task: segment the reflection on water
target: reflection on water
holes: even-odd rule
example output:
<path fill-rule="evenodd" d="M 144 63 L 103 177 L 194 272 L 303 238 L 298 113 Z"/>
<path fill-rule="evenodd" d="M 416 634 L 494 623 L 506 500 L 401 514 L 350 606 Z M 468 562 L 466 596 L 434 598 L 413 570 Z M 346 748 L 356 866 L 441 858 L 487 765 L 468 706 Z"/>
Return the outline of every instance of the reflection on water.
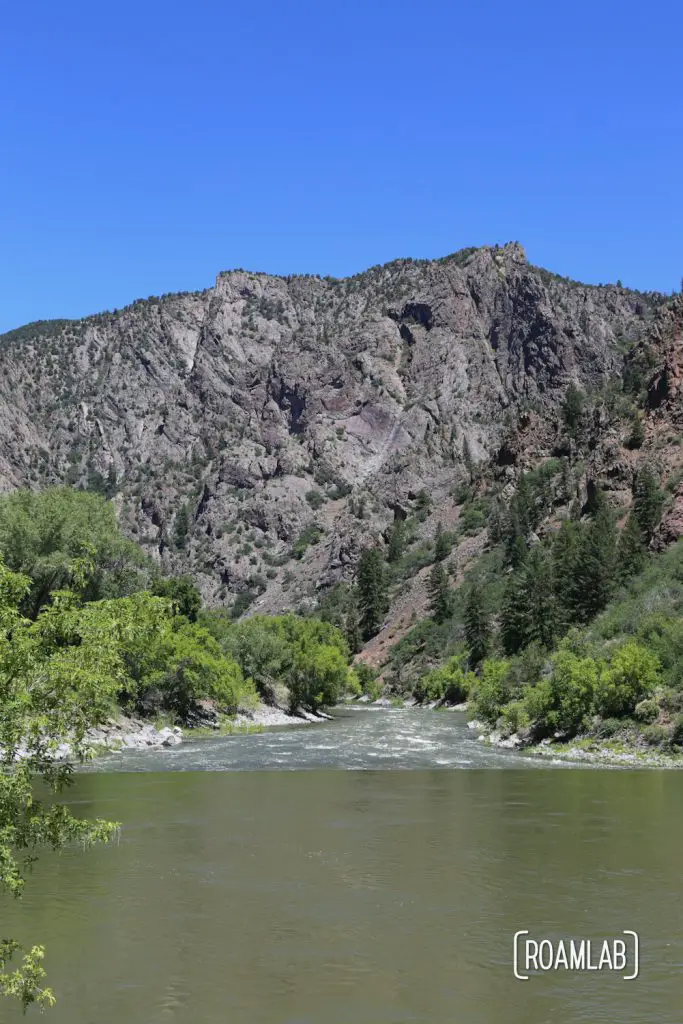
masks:
<path fill-rule="evenodd" d="M 433 729 L 451 729 L 445 750 L 428 752 L 434 766 L 405 771 L 278 771 L 90 772 L 80 776 L 72 793 L 77 809 L 125 822 L 120 843 L 84 854 L 77 850 L 42 858 L 21 905 L 4 903 L 4 926 L 27 941 L 44 941 L 48 948 L 47 966 L 60 1003 L 45 1019 L 57 1024 L 417 1024 L 597 1024 L 680 1024 L 683 1001 L 683 927 L 677 901 L 683 833 L 683 794 L 677 773 L 552 770 L 499 754 L 508 770 L 443 770 L 435 759 L 478 757 L 479 747 L 454 725 L 436 724 Z M 602 975 L 549 975 L 518 983 L 512 976 L 512 934 L 522 927 L 539 934 L 598 937 L 633 927 L 642 934 L 643 960 L 640 980 L 630 983 Z M 196 755 L 215 768 L 235 757 L 242 768 L 252 755 L 226 753 L 224 747 L 264 741 L 259 736 L 207 744 Z M 326 744 L 325 729 L 287 733 L 293 759 L 307 762 L 306 745 Z M 394 729 L 410 728 L 372 714 L 358 719 L 358 728 L 379 730 L 374 743 L 394 743 Z M 18 1024 L 22 1015 L 12 1010 L 2 1018 Z"/>

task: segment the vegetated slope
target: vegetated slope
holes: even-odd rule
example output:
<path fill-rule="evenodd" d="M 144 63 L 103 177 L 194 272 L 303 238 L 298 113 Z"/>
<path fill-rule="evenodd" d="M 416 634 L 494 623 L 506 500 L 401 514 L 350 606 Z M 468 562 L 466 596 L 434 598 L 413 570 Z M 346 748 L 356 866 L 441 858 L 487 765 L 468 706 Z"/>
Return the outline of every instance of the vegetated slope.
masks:
<path fill-rule="evenodd" d="M 491 478 L 512 489 L 520 470 L 567 446 L 557 411 L 571 381 L 594 396 L 630 373 L 648 392 L 644 447 L 634 456 L 624 448 L 633 410 L 596 402 L 582 448 L 587 478 L 604 479 L 619 502 L 629 500 L 633 463 L 655 451 L 662 462 L 674 457 L 661 440 L 676 418 L 679 377 L 676 307 L 662 295 L 636 293 L 618 286 L 583 286 L 529 265 L 519 244 L 464 251 L 434 262 L 401 260 L 343 280 L 302 277 L 279 278 L 242 271 L 223 273 L 208 291 L 141 300 L 125 309 L 80 320 L 36 323 L 0 337 L 0 478 L 5 488 L 65 482 L 113 495 L 123 528 L 170 571 L 191 571 L 208 602 L 269 611 L 314 606 L 321 592 L 353 574 L 360 549 L 377 538 L 384 545 L 393 521 L 408 517 L 422 491 L 431 495 L 431 528 L 452 505 L 453 491 L 470 480 L 473 466 L 490 467 Z"/>

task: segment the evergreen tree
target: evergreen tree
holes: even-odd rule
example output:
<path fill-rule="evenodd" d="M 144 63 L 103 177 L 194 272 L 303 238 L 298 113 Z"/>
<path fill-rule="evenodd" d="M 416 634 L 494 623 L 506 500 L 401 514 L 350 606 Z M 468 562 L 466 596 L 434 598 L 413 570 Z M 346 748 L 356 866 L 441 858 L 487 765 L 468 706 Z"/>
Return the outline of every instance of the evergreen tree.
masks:
<path fill-rule="evenodd" d="M 367 640 L 378 632 L 384 615 L 388 609 L 387 581 L 384 562 L 380 550 L 376 547 L 369 547 L 364 549 L 360 557 L 357 570 L 357 592 L 360 629 L 363 639 Z"/>
<path fill-rule="evenodd" d="M 429 578 L 427 587 L 429 598 L 429 608 L 433 618 L 438 623 L 442 623 L 451 616 L 451 601 L 447 575 L 442 562 L 436 561 L 433 566 Z"/>
<path fill-rule="evenodd" d="M 647 542 L 651 537 L 660 520 L 664 496 L 659 489 L 655 476 L 647 467 L 637 473 L 633 488 L 633 514 L 639 525 Z"/>
<path fill-rule="evenodd" d="M 397 519 L 393 523 L 390 534 L 387 552 L 387 561 L 391 563 L 397 562 L 401 557 L 405 548 L 405 524 L 403 520 Z"/>
<path fill-rule="evenodd" d="M 513 499 L 508 510 L 505 525 L 505 537 L 504 535 L 506 561 L 514 568 L 518 567 L 525 559 L 527 552 L 526 534 L 520 521 L 517 504 Z"/>
<path fill-rule="evenodd" d="M 634 515 L 630 514 L 620 534 L 618 542 L 618 573 L 619 579 L 622 583 L 642 571 L 646 562 L 646 551 L 643 533 L 639 524 Z"/>
<path fill-rule="evenodd" d="M 473 667 L 479 665 L 487 656 L 490 646 L 490 621 L 485 607 L 483 593 L 479 584 L 473 582 L 467 593 L 464 611 L 464 623 L 465 639 L 469 652 L 470 663 Z"/>
<path fill-rule="evenodd" d="M 570 592 L 574 615 L 577 621 L 587 622 L 604 609 L 613 594 L 617 577 L 617 532 L 614 516 L 606 504 L 598 510 L 593 520 L 581 528 Z"/>
<path fill-rule="evenodd" d="M 190 524 L 190 518 L 187 504 L 185 502 L 178 510 L 175 517 L 174 528 L 174 540 L 175 544 L 178 549 L 184 549 Z"/>
<path fill-rule="evenodd" d="M 530 553 L 522 567 L 510 576 L 503 598 L 501 632 L 504 648 L 507 654 L 514 654 L 533 643 L 541 647 L 550 647 L 557 633 L 557 616 L 551 560 L 547 551 L 537 546 Z"/>
<path fill-rule="evenodd" d="M 447 534 L 444 533 L 441 522 L 438 522 L 435 536 L 434 562 L 441 562 L 447 557 L 450 552 L 450 542 Z"/>
<path fill-rule="evenodd" d="M 346 614 L 344 624 L 344 633 L 352 655 L 357 653 L 361 650 L 363 640 L 360 625 L 358 608 L 355 600 L 350 600 Z"/>
<path fill-rule="evenodd" d="M 503 525 L 499 501 L 494 500 L 491 505 L 487 524 L 488 528 L 488 538 L 491 545 L 494 546 L 500 543 L 503 538 Z"/>
<path fill-rule="evenodd" d="M 558 634 L 564 632 L 575 619 L 574 596 L 574 579 L 579 548 L 579 539 L 582 528 L 579 523 L 572 521 L 565 521 L 555 535 L 552 547 L 552 570 Z"/>
<path fill-rule="evenodd" d="M 628 448 L 633 450 L 641 448 L 645 439 L 645 430 L 641 418 L 636 415 L 633 421 L 631 432 L 626 442 Z"/>
<path fill-rule="evenodd" d="M 568 435 L 572 440 L 577 441 L 580 431 L 584 408 L 585 400 L 584 394 L 573 382 L 568 387 L 562 407 L 562 416 L 566 431 Z"/>

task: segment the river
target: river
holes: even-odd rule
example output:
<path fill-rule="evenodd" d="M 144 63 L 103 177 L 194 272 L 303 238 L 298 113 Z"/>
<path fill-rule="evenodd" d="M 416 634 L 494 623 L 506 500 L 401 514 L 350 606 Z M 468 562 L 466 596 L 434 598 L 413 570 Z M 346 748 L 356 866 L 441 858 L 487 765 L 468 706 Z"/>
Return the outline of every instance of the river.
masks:
<path fill-rule="evenodd" d="M 678 772 L 566 768 L 482 746 L 467 730 L 461 714 L 349 709 L 328 724 L 276 731 L 266 734 L 189 742 L 165 752 L 109 756 L 79 775 L 68 800 L 79 812 L 123 821 L 120 842 L 84 853 L 78 849 L 42 855 L 21 903 L 3 901 L 3 933 L 47 945 L 46 967 L 59 1004 L 43 1018 L 53 1024 L 499 1024 L 679 1024 L 683 1016 L 683 923 L 679 900 L 683 857 L 683 787 Z M 523 928 L 538 936 L 602 938 L 633 928 L 641 937 L 641 975 L 630 983 L 604 971 L 578 975 L 555 970 L 520 982 L 512 976 L 512 935 Z M 2 1005 L 2 1020 L 24 1020 L 18 1010 Z"/>

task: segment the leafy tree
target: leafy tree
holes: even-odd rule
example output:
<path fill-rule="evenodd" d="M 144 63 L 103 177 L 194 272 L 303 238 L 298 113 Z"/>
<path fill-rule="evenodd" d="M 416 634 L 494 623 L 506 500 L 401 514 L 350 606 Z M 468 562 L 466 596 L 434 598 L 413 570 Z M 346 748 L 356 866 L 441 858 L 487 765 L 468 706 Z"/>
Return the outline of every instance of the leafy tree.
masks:
<path fill-rule="evenodd" d="M 188 576 L 155 579 L 150 592 L 155 596 L 167 598 L 171 601 L 179 614 L 184 616 L 191 622 L 196 622 L 201 605 L 201 595 L 196 585 Z"/>
<path fill-rule="evenodd" d="M 581 727 L 592 706 L 594 694 L 597 685 L 599 666 L 591 657 L 581 657 L 566 647 L 561 647 L 553 659 L 552 672 L 549 683 L 551 709 L 548 713 L 548 720 L 552 728 L 571 735 L 575 734 Z"/>
<path fill-rule="evenodd" d="M 475 667 L 481 663 L 487 656 L 490 646 L 490 623 L 488 614 L 486 610 L 481 586 L 475 582 L 470 587 L 466 596 L 464 611 L 465 640 L 469 651 L 470 663 Z"/>
<path fill-rule="evenodd" d="M 652 536 L 661 516 L 664 497 L 658 486 L 657 480 L 652 472 L 646 467 L 638 472 L 635 479 L 633 489 L 633 503 L 632 512 L 648 542 Z"/>
<path fill-rule="evenodd" d="M 384 561 L 380 550 L 376 547 L 367 547 L 361 554 L 357 569 L 357 590 L 360 626 L 363 639 L 367 640 L 378 632 L 383 618 L 389 606 L 386 574 Z"/>
<path fill-rule="evenodd" d="M 433 618 L 438 623 L 442 623 L 451 616 L 451 599 L 447 575 L 442 561 L 434 562 L 429 578 L 427 587 L 429 598 L 429 608 Z"/>
<path fill-rule="evenodd" d="M 109 839 L 116 830 L 116 823 L 74 817 L 68 809 L 59 803 L 43 803 L 35 794 L 40 782 L 57 796 L 72 780 L 72 765 L 52 758 L 57 745 L 68 740 L 77 758 L 85 758 L 84 732 L 110 703 L 117 684 L 118 667 L 108 632 L 85 627 L 78 647 L 61 649 L 49 657 L 30 623 L 20 615 L 19 607 L 30 591 L 31 580 L 0 565 L 0 773 L 0 888 L 18 898 L 24 889 L 26 869 L 42 847 L 60 849 L 74 841 L 85 847 Z M 36 945 L 26 951 L 11 937 L 0 941 L 0 995 L 18 998 L 25 1009 L 34 1002 L 44 1007 L 55 1002 L 51 990 L 44 987 L 43 947 Z M 58 604 L 50 610 L 53 628 L 59 633 L 62 627 Z M 21 963 L 9 970 L 14 955 L 21 954 Z"/>
<path fill-rule="evenodd" d="M 118 527 L 113 505 L 99 495 L 58 487 L 39 493 L 22 490 L 0 497 L 0 550 L 9 569 L 30 576 L 30 585 L 22 603 L 22 611 L 34 619 L 54 592 L 68 587 L 77 588 L 83 599 L 88 601 L 125 595 L 144 588 L 149 575 L 149 562 L 136 545 L 122 536 Z"/>
<path fill-rule="evenodd" d="M 612 657 L 610 665 L 602 668 L 595 690 L 595 708 L 602 717 L 619 717 L 631 714 L 638 703 L 652 693 L 660 680 L 660 662 L 655 654 L 636 642 L 630 640 L 617 650 Z"/>
<path fill-rule="evenodd" d="M 471 697 L 474 715 L 490 725 L 494 725 L 500 716 L 503 707 L 510 697 L 510 688 L 508 682 L 509 663 L 502 659 L 491 658 L 484 660 L 481 670 L 481 675 L 472 688 Z"/>

